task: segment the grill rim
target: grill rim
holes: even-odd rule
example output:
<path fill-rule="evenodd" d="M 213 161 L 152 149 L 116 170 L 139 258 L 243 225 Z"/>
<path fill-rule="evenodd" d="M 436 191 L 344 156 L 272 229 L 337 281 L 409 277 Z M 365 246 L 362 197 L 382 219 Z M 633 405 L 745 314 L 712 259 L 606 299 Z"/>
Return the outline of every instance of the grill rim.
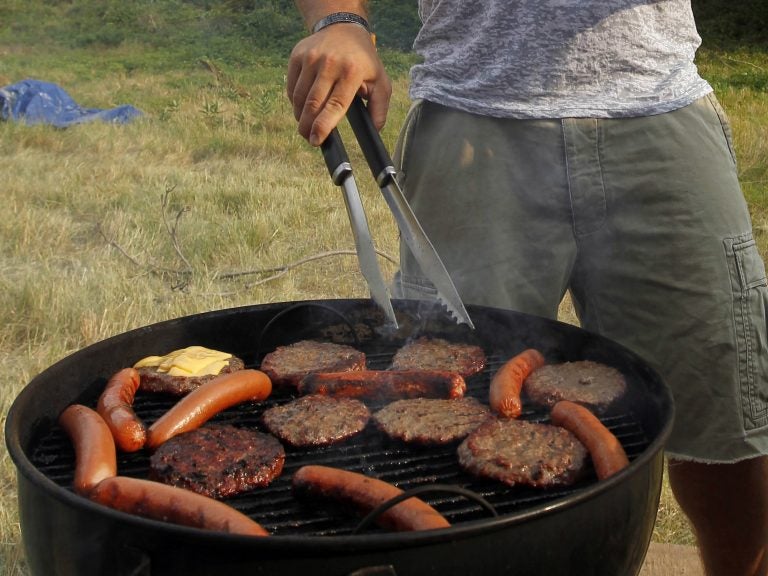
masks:
<path fill-rule="evenodd" d="M 554 515 L 599 497 L 636 475 L 643 474 L 649 466 L 658 465 L 663 457 L 662 448 L 672 428 L 674 409 L 671 393 L 658 376 L 644 361 L 622 346 L 597 335 L 590 335 L 608 344 L 615 351 L 620 351 L 646 371 L 650 381 L 657 388 L 648 402 L 654 403 L 656 414 L 662 424 L 656 436 L 628 467 L 614 477 L 598 482 L 558 499 L 500 516 L 468 521 L 439 531 L 322 536 L 281 534 L 262 539 L 207 531 L 139 517 L 98 505 L 68 490 L 46 476 L 31 461 L 27 451 L 34 443 L 34 431 L 50 425 L 50 421 L 22 422 L 21 415 L 37 402 L 42 385 L 56 389 L 56 373 L 80 355 L 113 349 L 116 342 L 139 339 L 149 331 L 168 329 L 214 315 L 226 316 L 256 310 L 263 313 L 270 310 L 279 311 L 296 302 L 282 302 L 273 304 L 248 306 L 192 315 L 164 321 L 134 329 L 93 344 L 66 356 L 33 378 L 12 404 L 6 422 L 6 445 L 19 475 L 24 475 L 24 480 L 75 511 L 82 509 L 121 524 L 141 530 L 147 528 L 176 537 L 186 537 L 203 542 L 219 542 L 223 539 L 233 546 L 303 553 L 347 553 L 351 550 L 390 550 L 394 548 L 407 548 L 478 536 L 528 522 L 543 515 Z M 583 329 L 556 321 L 513 312 L 501 311 L 519 318 L 527 318 L 542 330 L 548 326 L 563 333 L 585 334 Z M 63 394 L 54 394 L 60 405 L 51 407 L 50 412 L 57 413 L 72 401 L 72 391 L 66 388 Z M 369 300 L 323 300 L 324 304 L 358 307 L 370 306 Z M 485 308 L 469 306 L 470 310 L 481 311 Z"/>

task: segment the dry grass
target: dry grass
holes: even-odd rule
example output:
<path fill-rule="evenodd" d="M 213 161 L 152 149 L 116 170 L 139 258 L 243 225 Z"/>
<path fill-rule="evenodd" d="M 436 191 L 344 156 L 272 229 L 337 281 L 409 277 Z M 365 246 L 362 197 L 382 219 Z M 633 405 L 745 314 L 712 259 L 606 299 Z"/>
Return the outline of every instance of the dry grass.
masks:
<path fill-rule="evenodd" d="M 176 91 L 167 88 L 174 78 L 133 77 L 130 90 L 161 103 L 141 121 L 127 126 L 89 125 L 60 130 L 37 126 L 0 125 L 0 247 L 0 357 L 7 368 L 0 376 L 0 411 L 4 416 L 21 388 L 40 371 L 65 356 L 92 343 L 139 326 L 178 316 L 248 304 L 305 299 L 365 297 L 367 290 L 353 255 L 345 253 L 354 246 L 341 194 L 331 183 L 318 150 L 310 149 L 297 134 L 276 73 L 276 84 L 251 87 L 257 97 L 242 98 L 215 84 L 205 70 Z M 0 468 L 0 574 L 25 573 L 16 508 L 15 469 L 5 450 Z M 396 257 L 397 237 L 385 203 L 365 171 L 358 178 L 377 248 Z M 112 101 L 110 80 L 92 83 L 56 78 L 78 100 L 103 107 L 127 101 Z M 296 267 L 279 278 L 261 283 L 271 273 L 261 273 L 326 251 L 329 255 Z M 386 277 L 391 277 L 395 267 L 384 257 L 380 261 Z M 229 273 L 244 273 L 233 278 L 222 278 Z M 155 95 L 162 83 L 165 96 Z"/>
<path fill-rule="evenodd" d="M 215 77 L 205 68 L 156 76 L 134 72 L 129 75 L 77 67 L 61 70 L 40 54 L 37 69 L 21 71 L 24 48 L 0 48 L 0 57 L 9 57 L 0 75 L 9 81 L 36 76 L 62 84 L 79 102 L 100 108 L 130 102 L 148 112 L 144 120 L 125 126 L 89 125 L 62 130 L 0 123 L 0 359 L 6 368 L 0 375 L 0 411 L 4 416 L 21 388 L 37 373 L 68 354 L 117 333 L 172 317 L 254 303 L 340 297 L 364 297 L 367 291 L 353 256 L 340 254 L 309 262 L 274 280 L 260 283 L 265 271 L 317 253 L 348 250 L 354 247 L 340 193 L 331 185 L 318 151 L 309 148 L 298 136 L 282 89 L 282 71 L 259 70 L 258 78 Z M 755 182 L 747 184 L 762 250 L 766 254 L 766 178 L 765 101 L 736 92 L 723 94 L 736 128 L 742 168 Z M 0 574 L 25 574 L 16 507 L 15 468 L 4 450 L 0 467 Z M 393 223 L 366 170 L 360 169 L 358 179 L 378 249 L 396 257 L 397 241 Z M 690 531 L 665 486 L 654 539 L 662 542 L 691 543 Z M 407 108 L 404 79 L 396 85 L 394 107 L 384 135 L 390 147 Z M 561 317 L 575 323 L 572 308 L 565 301 Z M 381 262 L 387 276 L 394 274 L 394 266 L 382 257 Z M 359 155 L 349 146 L 354 165 L 364 167 Z M 250 272 L 234 278 L 223 277 L 231 272 Z"/>

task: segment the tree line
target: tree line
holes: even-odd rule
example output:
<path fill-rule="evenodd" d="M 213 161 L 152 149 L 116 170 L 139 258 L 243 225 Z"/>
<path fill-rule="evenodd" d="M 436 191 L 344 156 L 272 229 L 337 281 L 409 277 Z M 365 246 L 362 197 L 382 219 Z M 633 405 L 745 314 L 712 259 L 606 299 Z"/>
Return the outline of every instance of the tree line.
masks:
<path fill-rule="evenodd" d="M 118 46 L 125 43 L 141 44 L 171 50 L 187 47 L 192 51 L 204 49 L 228 59 L 245 59 L 249 51 L 284 59 L 298 40 L 308 33 L 292 0 L 132 0 L 28 0 L 24 2 L 0 2 L 0 41 L 47 43 L 56 43 L 74 46 Z M 694 14 L 705 45 L 713 48 L 768 47 L 768 3 L 764 0 L 692 0 Z M 416 0 L 369 0 L 371 20 L 380 48 L 409 53 L 420 24 Z"/>

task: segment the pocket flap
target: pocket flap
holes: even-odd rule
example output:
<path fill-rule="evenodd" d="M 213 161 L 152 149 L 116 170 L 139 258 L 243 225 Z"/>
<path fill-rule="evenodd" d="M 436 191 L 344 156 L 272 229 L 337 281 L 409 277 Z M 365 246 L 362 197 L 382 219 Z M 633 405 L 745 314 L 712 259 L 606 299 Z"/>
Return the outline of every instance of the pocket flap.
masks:
<path fill-rule="evenodd" d="M 766 285 L 766 273 L 765 266 L 757 248 L 755 241 L 751 239 L 740 243 L 733 244 L 733 250 L 737 265 L 742 289 L 747 290 L 759 286 Z"/>

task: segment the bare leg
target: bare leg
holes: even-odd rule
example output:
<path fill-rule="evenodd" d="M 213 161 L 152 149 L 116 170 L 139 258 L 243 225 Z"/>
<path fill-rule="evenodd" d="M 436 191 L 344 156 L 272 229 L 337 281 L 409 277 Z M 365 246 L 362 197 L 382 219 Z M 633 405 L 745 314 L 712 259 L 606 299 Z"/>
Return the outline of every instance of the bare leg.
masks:
<path fill-rule="evenodd" d="M 768 457 L 760 457 L 731 464 L 707 464 L 674 460 L 670 460 L 668 469 L 671 488 L 683 511 L 692 523 L 699 547 L 700 554 L 708 576 L 768 576 Z"/>

